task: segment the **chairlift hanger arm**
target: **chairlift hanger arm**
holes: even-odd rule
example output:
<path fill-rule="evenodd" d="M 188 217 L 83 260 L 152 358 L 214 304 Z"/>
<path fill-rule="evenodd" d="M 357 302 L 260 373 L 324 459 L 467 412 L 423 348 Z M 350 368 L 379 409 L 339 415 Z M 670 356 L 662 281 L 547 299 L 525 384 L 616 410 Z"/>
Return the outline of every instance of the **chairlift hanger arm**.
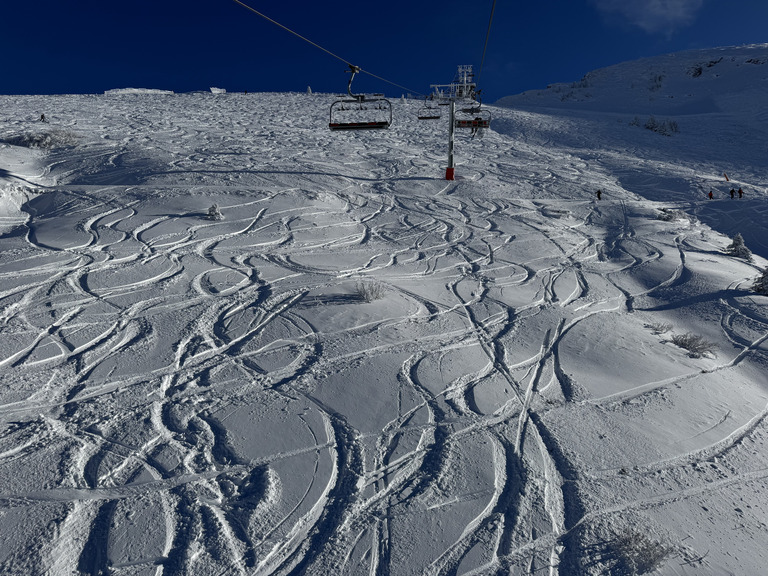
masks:
<path fill-rule="evenodd" d="M 348 93 L 350 97 L 362 102 L 365 98 L 365 96 L 361 94 L 353 94 L 351 90 L 352 83 L 356 74 L 361 72 L 361 68 L 355 65 L 349 64 L 351 75 L 348 84 Z"/>

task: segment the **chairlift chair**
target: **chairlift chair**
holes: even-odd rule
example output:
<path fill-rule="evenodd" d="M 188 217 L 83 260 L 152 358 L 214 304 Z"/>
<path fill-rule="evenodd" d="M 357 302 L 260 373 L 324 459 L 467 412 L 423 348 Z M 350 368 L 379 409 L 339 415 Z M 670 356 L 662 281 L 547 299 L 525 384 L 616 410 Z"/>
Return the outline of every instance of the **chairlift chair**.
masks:
<path fill-rule="evenodd" d="M 490 111 L 481 108 L 479 105 L 462 108 L 456 111 L 455 124 L 455 128 L 467 128 L 475 130 L 489 128 L 491 119 Z"/>
<path fill-rule="evenodd" d="M 351 76 L 348 85 L 348 93 L 350 98 L 335 101 L 330 108 L 329 129 L 334 130 L 388 129 L 392 122 L 392 107 L 390 102 L 381 94 L 366 95 L 362 94 L 353 94 L 351 90 L 352 82 L 356 73 L 360 71 L 359 67 L 350 65 Z"/>
<path fill-rule="evenodd" d="M 418 110 L 417 115 L 418 120 L 438 120 L 442 117 L 439 109 L 434 104 L 430 105 L 429 102 L 432 98 L 428 96 L 425 100 L 425 104 Z"/>

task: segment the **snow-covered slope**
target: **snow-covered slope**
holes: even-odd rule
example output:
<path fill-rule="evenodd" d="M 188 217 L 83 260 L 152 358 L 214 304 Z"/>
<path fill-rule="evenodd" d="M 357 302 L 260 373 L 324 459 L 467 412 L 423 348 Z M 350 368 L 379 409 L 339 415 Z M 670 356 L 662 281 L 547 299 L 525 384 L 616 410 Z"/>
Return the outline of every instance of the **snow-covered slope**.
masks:
<path fill-rule="evenodd" d="M 609 113 L 526 96 L 493 108 L 492 129 L 480 137 L 461 134 L 456 143 L 457 181 L 445 181 L 446 122 L 416 120 L 418 102 L 394 101 L 395 125 L 383 132 L 335 133 L 326 129 L 331 96 L 290 94 L 155 94 L 120 91 L 98 96 L 0 97 L 0 190 L 29 198 L 0 247 L 0 573 L 27 574 L 587 574 L 760 574 L 767 560 L 768 298 L 749 289 L 765 265 L 766 166 L 750 163 L 765 150 L 749 147 L 723 161 L 721 140 L 732 136 L 735 112 L 700 110 L 677 118 L 680 132 L 666 136 L 631 123 L 639 108 L 614 106 Z M 725 253 L 731 240 L 704 222 L 737 225 L 755 254 L 753 262 Z M 723 172 L 747 192 L 743 199 L 729 199 Z M 224 219 L 208 218 L 215 203 Z"/>
<path fill-rule="evenodd" d="M 582 80 L 569 84 L 556 84 L 545 89 L 502 98 L 497 104 L 512 109 L 515 113 L 495 124 L 495 129 L 510 135 L 519 134 L 530 142 L 571 152 L 585 159 L 595 171 L 607 170 L 620 188 L 638 193 L 647 199 L 685 201 L 689 212 L 696 214 L 709 225 L 730 236 L 740 232 L 749 236 L 749 242 L 761 254 L 768 257 L 765 224 L 768 215 L 737 205 L 718 206 L 715 211 L 701 205 L 710 189 L 717 199 L 730 199 L 729 190 L 741 187 L 748 196 L 764 198 L 768 191 L 768 164 L 764 161 L 768 129 L 768 44 L 689 51 L 624 63 L 589 73 Z"/>

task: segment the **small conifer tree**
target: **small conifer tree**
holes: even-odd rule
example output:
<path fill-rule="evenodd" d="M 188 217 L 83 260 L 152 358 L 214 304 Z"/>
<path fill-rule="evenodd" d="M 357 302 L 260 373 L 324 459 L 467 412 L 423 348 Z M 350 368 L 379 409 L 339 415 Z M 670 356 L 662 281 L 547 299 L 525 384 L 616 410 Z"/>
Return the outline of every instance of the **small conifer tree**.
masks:
<path fill-rule="evenodd" d="M 768 267 L 766 267 L 761 276 L 756 279 L 753 286 L 753 290 L 759 293 L 764 294 L 768 294 Z"/>
<path fill-rule="evenodd" d="M 217 204 L 214 204 L 209 208 L 207 216 L 209 220 L 213 220 L 218 221 L 223 219 L 224 217 L 220 209 Z"/>
<path fill-rule="evenodd" d="M 749 262 L 752 262 L 752 253 L 746 246 L 740 233 L 737 233 L 732 240 L 732 244 L 726 248 L 726 253 L 732 256 L 743 259 Z"/>

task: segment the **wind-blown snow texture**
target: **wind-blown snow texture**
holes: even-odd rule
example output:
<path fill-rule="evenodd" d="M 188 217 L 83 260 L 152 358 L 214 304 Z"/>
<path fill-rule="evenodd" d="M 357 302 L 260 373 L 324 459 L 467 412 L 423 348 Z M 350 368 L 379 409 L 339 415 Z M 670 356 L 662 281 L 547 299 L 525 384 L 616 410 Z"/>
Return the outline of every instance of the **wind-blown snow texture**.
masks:
<path fill-rule="evenodd" d="M 394 100 L 395 124 L 387 131 L 337 134 L 326 129 L 331 96 L 288 94 L 160 94 L 131 90 L 84 96 L 0 96 L 0 185 L 3 197 L 0 286 L 0 573 L 28 574 L 627 574 L 644 572 L 657 551 L 659 574 L 759 574 L 767 564 L 768 298 L 749 289 L 766 265 L 768 46 L 678 54 L 597 71 L 579 83 L 503 99 L 486 134 L 457 139 L 457 181 L 444 181 L 447 122 L 415 120 L 419 102 Z M 697 356 L 671 342 L 685 333 L 701 337 L 711 351 Z M 737 231 L 755 255 L 751 263 L 724 253 Z M 729 198 L 730 186 L 743 188 L 745 198 Z M 644 126 L 676 127 L 665 135 Z M 208 218 L 215 203 L 224 219 Z"/>

